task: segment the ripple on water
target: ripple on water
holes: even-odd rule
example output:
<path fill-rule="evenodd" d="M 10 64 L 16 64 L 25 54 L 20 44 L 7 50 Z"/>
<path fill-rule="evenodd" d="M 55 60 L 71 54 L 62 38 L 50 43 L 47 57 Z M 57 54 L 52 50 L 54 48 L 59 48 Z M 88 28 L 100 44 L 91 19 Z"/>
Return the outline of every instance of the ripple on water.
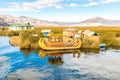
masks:
<path fill-rule="evenodd" d="M 5 56 L 0 56 L 0 79 L 5 80 L 5 79 L 7 76 L 9 72 L 9 67 L 10 69 L 9 63 L 5 62 L 10 58 Z"/>
<path fill-rule="evenodd" d="M 49 74 L 48 73 L 44 73 L 38 72 L 39 71 L 35 68 L 28 68 L 26 69 L 20 69 L 14 72 L 9 74 L 7 78 L 9 80 L 19 79 L 22 80 L 41 80 L 45 77 L 49 76 Z"/>

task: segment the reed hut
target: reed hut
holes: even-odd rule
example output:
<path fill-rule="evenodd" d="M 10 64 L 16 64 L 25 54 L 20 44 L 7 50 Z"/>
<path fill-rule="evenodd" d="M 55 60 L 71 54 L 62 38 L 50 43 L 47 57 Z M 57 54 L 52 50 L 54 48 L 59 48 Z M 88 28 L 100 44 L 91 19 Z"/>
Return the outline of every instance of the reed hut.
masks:
<path fill-rule="evenodd" d="M 97 48 L 98 50 L 100 43 L 100 38 L 99 34 L 93 31 L 89 30 L 79 30 L 78 33 L 79 34 L 81 39 L 82 39 L 82 44 L 81 48 Z"/>
<path fill-rule="evenodd" d="M 93 31 L 89 30 L 79 30 L 78 33 L 81 39 L 82 38 L 86 38 L 95 36 L 99 36 L 99 34 Z"/>
<path fill-rule="evenodd" d="M 68 38 L 73 38 L 77 30 L 74 28 L 66 28 L 68 29 L 64 29 L 63 32 L 63 36 L 70 37 Z"/>
<path fill-rule="evenodd" d="M 63 32 L 63 41 L 66 42 L 71 42 L 74 37 L 77 30 L 74 28 L 66 28 L 68 29 L 64 29 Z"/>

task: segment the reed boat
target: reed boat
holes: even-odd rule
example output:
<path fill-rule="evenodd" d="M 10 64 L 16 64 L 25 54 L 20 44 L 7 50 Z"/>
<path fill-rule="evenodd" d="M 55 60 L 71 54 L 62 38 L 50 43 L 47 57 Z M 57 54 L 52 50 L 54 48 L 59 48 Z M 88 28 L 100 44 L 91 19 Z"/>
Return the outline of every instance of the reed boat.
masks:
<path fill-rule="evenodd" d="M 49 38 L 41 38 L 38 43 L 41 48 L 45 50 L 58 50 L 71 49 L 77 49 L 81 47 L 81 40 L 79 39 L 73 39 L 72 41 L 68 42 L 61 41 L 57 42 L 51 42 L 47 39 Z"/>
<path fill-rule="evenodd" d="M 41 34 L 42 32 L 45 38 L 40 38 L 39 42 L 38 43 L 41 48 L 45 50 L 59 50 L 66 49 L 64 50 L 69 49 L 76 49 L 81 47 L 81 40 L 78 36 L 78 33 L 76 36 L 76 29 L 74 28 L 67 28 L 69 29 L 64 29 L 62 33 L 62 36 L 60 36 L 53 34 L 54 33 L 50 31 L 52 30 L 43 30 L 42 29 Z"/>

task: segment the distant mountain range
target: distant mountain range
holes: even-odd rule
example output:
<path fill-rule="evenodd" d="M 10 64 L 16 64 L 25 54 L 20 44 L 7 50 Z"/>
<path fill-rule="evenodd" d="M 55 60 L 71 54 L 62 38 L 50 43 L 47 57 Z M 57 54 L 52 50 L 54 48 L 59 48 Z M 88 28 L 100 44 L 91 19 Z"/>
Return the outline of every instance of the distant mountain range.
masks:
<path fill-rule="evenodd" d="M 94 17 L 80 22 L 72 23 L 57 22 L 52 22 L 45 20 L 41 20 L 29 17 L 23 16 L 18 17 L 7 15 L 0 15 L 0 26 L 6 26 L 10 25 L 14 23 L 28 23 L 28 22 L 32 24 L 32 25 L 39 26 L 120 26 L 120 20 L 109 20 L 99 17 Z"/>
<path fill-rule="evenodd" d="M 95 17 L 88 19 L 84 21 L 77 23 L 77 25 L 90 26 L 120 26 L 120 20 L 109 20 L 99 17 Z"/>

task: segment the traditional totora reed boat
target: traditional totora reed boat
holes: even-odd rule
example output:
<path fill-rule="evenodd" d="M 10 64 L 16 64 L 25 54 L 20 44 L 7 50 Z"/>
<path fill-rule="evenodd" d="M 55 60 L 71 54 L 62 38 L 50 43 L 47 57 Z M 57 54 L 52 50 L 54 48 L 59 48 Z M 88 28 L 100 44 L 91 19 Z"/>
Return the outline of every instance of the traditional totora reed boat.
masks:
<path fill-rule="evenodd" d="M 65 29 L 63 32 L 63 36 L 62 37 L 54 36 L 47 38 L 41 38 L 38 43 L 41 48 L 45 50 L 54 50 L 69 49 L 76 49 L 81 47 L 81 40 L 80 39 L 75 37 L 75 35 L 74 37 L 75 33 L 74 29 Z"/>
<path fill-rule="evenodd" d="M 54 50 L 67 49 L 76 49 L 81 47 L 81 40 L 80 39 L 76 39 L 71 42 L 65 42 L 67 43 L 61 42 L 49 42 L 47 38 L 41 38 L 39 41 L 39 45 L 42 49 L 47 50 Z"/>

